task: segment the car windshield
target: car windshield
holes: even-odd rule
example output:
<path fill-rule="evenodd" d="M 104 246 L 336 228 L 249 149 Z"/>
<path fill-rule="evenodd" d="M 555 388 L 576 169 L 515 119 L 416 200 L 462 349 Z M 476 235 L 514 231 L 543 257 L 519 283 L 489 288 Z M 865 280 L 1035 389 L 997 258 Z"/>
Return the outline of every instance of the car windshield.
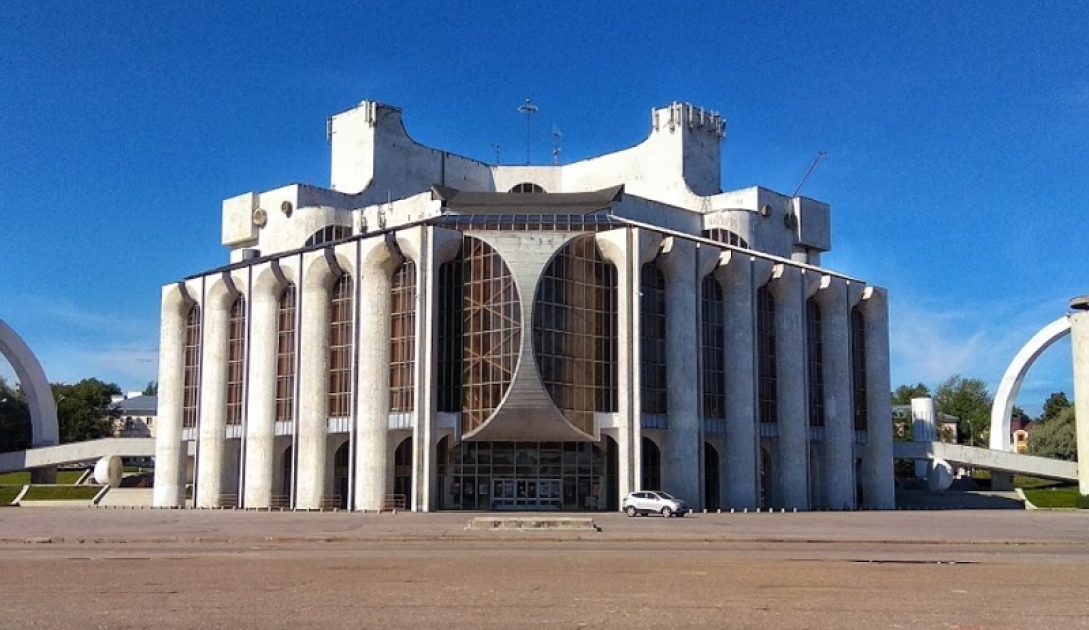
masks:
<path fill-rule="evenodd" d="M 656 493 L 660 498 L 672 500 L 677 500 L 673 496 L 668 493 L 663 491 L 660 491 Z"/>

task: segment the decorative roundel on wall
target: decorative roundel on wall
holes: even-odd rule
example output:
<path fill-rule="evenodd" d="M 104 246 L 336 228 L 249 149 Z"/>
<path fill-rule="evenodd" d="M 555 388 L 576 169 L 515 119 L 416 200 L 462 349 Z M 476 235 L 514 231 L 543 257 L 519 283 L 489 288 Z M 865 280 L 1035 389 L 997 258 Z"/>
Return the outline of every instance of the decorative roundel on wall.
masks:
<path fill-rule="evenodd" d="M 265 210 L 261 208 L 258 208 L 253 211 L 252 216 L 252 221 L 254 225 L 260 228 L 265 226 L 268 218 Z"/>
<path fill-rule="evenodd" d="M 284 200 L 281 205 L 281 210 L 286 216 L 290 217 L 293 211 L 293 204 L 289 201 Z"/>
<path fill-rule="evenodd" d="M 760 206 L 759 212 L 762 217 L 767 217 L 771 216 L 772 212 L 772 207 L 768 204 L 764 204 Z"/>

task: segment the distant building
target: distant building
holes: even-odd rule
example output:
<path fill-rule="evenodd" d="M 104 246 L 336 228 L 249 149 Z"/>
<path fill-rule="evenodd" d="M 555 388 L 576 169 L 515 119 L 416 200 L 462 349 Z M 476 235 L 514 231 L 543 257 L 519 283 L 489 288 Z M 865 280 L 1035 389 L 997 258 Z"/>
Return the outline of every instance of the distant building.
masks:
<path fill-rule="evenodd" d="M 194 505 L 340 507 L 370 511 L 401 500 L 413 510 L 502 509 L 617 510 L 622 496 L 637 489 L 664 488 L 699 508 L 891 509 L 894 501 L 886 291 L 820 266 L 821 253 L 830 249 L 829 205 L 760 188 L 722 192 L 720 150 L 726 124 L 717 114 L 678 102 L 652 111 L 649 138 L 632 148 L 560 166 L 495 166 L 418 144 L 406 134 L 398 108 L 367 101 L 329 120 L 332 161 L 331 190 L 296 184 L 223 202 L 222 237 L 230 262 L 163 287 L 155 504 L 180 506 L 191 482 Z"/>
<path fill-rule="evenodd" d="M 115 437 L 155 437 L 155 421 L 157 414 L 157 396 L 144 395 L 140 392 L 131 392 L 126 395 L 113 397 L 112 406 L 119 414 L 114 421 L 114 428 L 113 433 Z"/>

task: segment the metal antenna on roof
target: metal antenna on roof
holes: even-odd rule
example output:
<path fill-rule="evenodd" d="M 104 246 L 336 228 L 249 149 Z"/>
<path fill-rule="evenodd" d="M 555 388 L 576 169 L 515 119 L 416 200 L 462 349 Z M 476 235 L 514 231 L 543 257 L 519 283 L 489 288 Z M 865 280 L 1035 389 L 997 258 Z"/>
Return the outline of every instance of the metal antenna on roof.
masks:
<path fill-rule="evenodd" d="M 552 139 L 552 151 L 553 165 L 555 166 L 559 165 L 559 158 L 561 150 L 560 143 L 563 137 L 561 132 L 555 124 L 553 124 L 551 133 Z"/>
<path fill-rule="evenodd" d="M 529 166 L 531 159 L 531 117 L 539 111 L 539 107 L 533 104 L 529 98 L 526 98 L 523 104 L 519 106 L 517 111 L 525 116 L 526 120 L 526 157 L 525 164 Z"/>
<path fill-rule="evenodd" d="M 824 151 L 818 151 L 816 156 L 792 195 L 792 197 L 796 197 L 818 163 L 827 153 Z"/>
<path fill-rule="evenodd" d="M 500 145 L 497 143 L 493 143 L 492 146 L 495 152 L 495 161 L 496 165 L 501 164 L 500 155 Z"/>

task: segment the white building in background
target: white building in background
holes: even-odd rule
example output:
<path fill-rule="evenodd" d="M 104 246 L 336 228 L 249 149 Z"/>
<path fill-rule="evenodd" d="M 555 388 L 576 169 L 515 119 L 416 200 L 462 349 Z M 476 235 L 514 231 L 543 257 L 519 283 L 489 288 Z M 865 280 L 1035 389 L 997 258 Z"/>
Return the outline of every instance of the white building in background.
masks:
<path fill-rule="evenodd" d="M 498 166 L 419 145 L 406 134 L 398 108 L 367 101 L 330 119 L 331 189 L 296 184 L 230 199 L 223 203 L 222 237 L 230 262 L 163 287 L 155 505 L 182 506 L 191 483 L 193 505 L 327 507 L 373 510 L 402 499 L 412 510 L 499 509 L 614 510 L 629 490 L 663 488 L 703 508 L 889 509 L 894 505 L 886 291 L 819 266 L 830 245 L 828 205 L 756 187 L 724 193 L 720 188 L 720 149 L 725 122 L 716 114 L 680 102 L 652 111 L 650 136 L 632 148 L 561 166 Z"/>

